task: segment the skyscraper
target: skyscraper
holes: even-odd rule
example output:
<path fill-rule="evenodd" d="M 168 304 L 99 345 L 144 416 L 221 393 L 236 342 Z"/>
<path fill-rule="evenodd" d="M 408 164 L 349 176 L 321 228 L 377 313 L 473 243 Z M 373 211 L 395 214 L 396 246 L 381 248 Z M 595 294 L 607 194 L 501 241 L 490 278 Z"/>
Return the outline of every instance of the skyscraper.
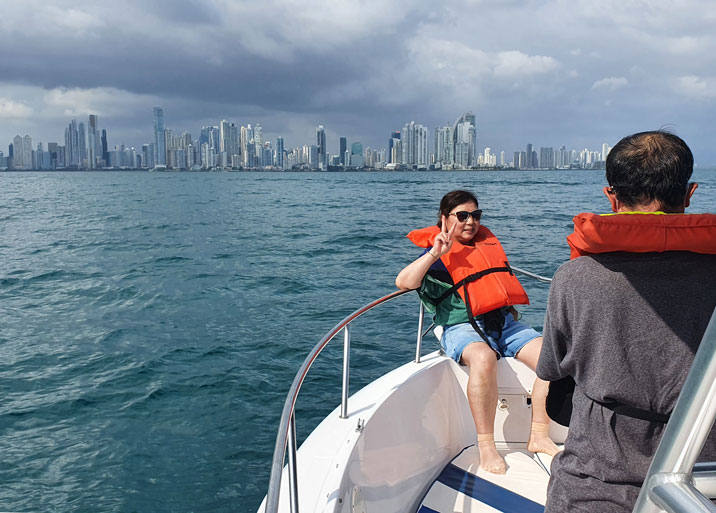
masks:
<path fill-rule="evenodd" d="M 347 149 L 347 141 L 346 137 L 340 137 L 339 142 L 339 149 L 340 153 L 339 154 L 340 163 L 341 165 L 345 165 L 349 164 L 346 161 L 345 157 Z"/>
<path fill-rule="evenodd" d="M 316 145 L 318 149 L 318 157 L 319 167 L 325 168 L 327 162 L 326 157 L 326 136 L 325 131 L 323 125 L 319 125 L 316 129 Z"/>
<path fill-rule="evenodd" d="M 79 164 L 78 162 L 80 168 L 86 168 L 87 155 L 85 127 L 83 121 L 78 124 L 78 143 L 79 149 Z"/>
<path fill-rule="evenodd" d="M 412 121 L 403 127 L 401 139 L 403 152 L 403 157 L 401 163 L 411 166 L 422 167 L 426 167 L 428 163 L 428 150 L 427 137 L 428 131 L 426 127 Z"/>
<path fill-rule="evenodd" d="M 230 123 L 223 119 L 220 123 L 220 146 L 219 151 L 224 152 L 230 155 L 233 151 L 230 135 Z"/>
<path fill-rule="evenodd" d="M 107 133 L 106 129 L 101 129 L 101 157 L 105 167 L 108 163 L 109 159 L 108 152 L 108 148 Z"/>
<path fill-rule="evenodd" d="M 401 134 L 399 130 L 392 132 L 388 142 L 388 152 L 387 154 L 389 163 L 395 162 L 393 159 L 392 161 L 393 149 L 401 138 Z"/>
<path fill-rule="evenodd" d="M 153 110 L 154 116 L 154 130 L 155 152 L 154 158 L 155 166 L 166 166 L 166 146 L 164 130 L 163 108 L 155 106 Z"/>
<path fill-rule="evenodd" d="M 350 161 L 350 165 L 361 169 L 364 165 L 363 147 L 361 142 L 355 142 L 351 144 Z"/>
<path fill-rule="evenodd" d="M 276 137 L 275 160 L 275 166 L 281 169 L 284 169 L 284 141 L 283 137 Z"/>
<path fill-rule="evenodd" d="M 246 127 L 242 126 L 240 130 L 240 140 L 242 163 L 244 167 L 253 167 L 253 148 L 249 148 L 254 145 L 254 131 L 249 123 Z M 249 153 L 251 150 L 251 156 Z"/>
<path fill-rule="evenodd" d="M 75 169 L 79 168 L 80 162 L 79 133 L 76 120 L 73 119 L 65 130 L 65 163 L 66 167 Z"/>
<path fill-rule="evenodd" d="M 96 169 L 97 158 L 101 152 L 99 135 L 98 130 L 98 116 L 90 114 L 89 117 L 87 137 L 88 138 L 87 151 L 87 167 L 90 169 Z"/>
<path fill-rule="evenodd" d="M 528 143 L 526 149 L 526 163 L 525 167 L 528 169 L 533 169 L 531 168 L 537 167 L 536 166 L 532 159 L 533 147 L 532 143 Z"/>
<path fill-rule="evenodd" d="M 24 154 L 23 149 L 23 141 L 22 137 L 18 134 L 13 138 L 12 149 L 9 155 L 13 156 L 13 165 L 14 169 L 24 169 L 24 165 L 23 158 Z"/>
<path fill-rule="evenodd" d="M 434 142 L 435 150 L 435 161 L 444 165 L 451 166 L 454 162 L 454 155 L 453 132 L 452 127 L 448 125 L 447 126 L 435 128 L 435 138 Z"/>
<path fill-rule="evenodd" d="M 453 135 L 455 158 L 455 163 L 463 167 L 468 167 L 475 164 L 476 156 L 476 118 L 471 112 L 467 112 L 457 120 L 453 128 Z M 464 146 L 457 147 L 462 143 Z"/>

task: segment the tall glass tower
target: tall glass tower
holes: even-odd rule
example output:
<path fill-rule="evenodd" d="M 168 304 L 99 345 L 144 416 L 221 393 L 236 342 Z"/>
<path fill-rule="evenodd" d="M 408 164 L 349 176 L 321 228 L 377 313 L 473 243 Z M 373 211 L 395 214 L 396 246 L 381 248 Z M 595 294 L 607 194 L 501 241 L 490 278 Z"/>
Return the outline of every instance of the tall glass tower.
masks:
<path fill-rule="evenodd" d="M 348 165 L 349 163 L 345 161 L 345 156 L 347 148 L 347 141 L 346 137 L 340 137 L 339 142 L 339 160 L 341 165 Z"/>
<path fill-rule="evenodd" d="M 164 130 L 163 109 L 160 107 L 154 107 L 153 111 L 154 113 L 154 127 L 155 149 L 155 165 L 166 165 L 166 148 Z"/>
<path fill-rule="evenodd" d="M 318 154 L 319 166 L 326 166 L 326 153 L 327 155 L 326 146 L 326 136 L 325 131 L 323 125 L 319 125 L 316 129 L 316 145 L 318 148 Z"/>

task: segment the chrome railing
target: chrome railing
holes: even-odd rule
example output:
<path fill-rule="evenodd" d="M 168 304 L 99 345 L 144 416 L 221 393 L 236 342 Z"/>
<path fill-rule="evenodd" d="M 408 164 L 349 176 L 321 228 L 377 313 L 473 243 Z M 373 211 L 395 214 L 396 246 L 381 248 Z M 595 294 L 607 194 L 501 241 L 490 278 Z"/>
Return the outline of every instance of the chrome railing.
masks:
<path fill-rule="evenodd" d="M 278 429 L 264 513 L 277 513 L 284 460 L 288 448 L 288 473 L 290 490 L 289 495 L 291 513 L 298 513 L 298 492 L 296 454 L 295 404 L 298 394 L 309 369 L 317 357 L 325 347 L 340 331 L 344 330 L 343 370 L 340 418 L 348 419 L 348 404 L 350 372 L 350 323 L 358 317 L 377 306 L 413 290 L 398 290 L 367 304 L 346 317 L 333 328 L 319 341 L 306 358 L 297 373 L 287 395 Z M 420 303 L 415 359 L 415 363 L 420 363 L 423 337 L 433 326 L 424 331 L 424 305 Z M 543 282 L 551 282 L 551 278 L 544 277 L 513 266 L 513 270 Z"/>
<path fill-rule="evenodd" d="M 551 283 L 552 278 L 542 276 L 520 268 L 515 266 L 511 266 L 512 270 L 516 271 L 527 276 L 542 282 Z"/>
<path fill-rule="evenodd" d="M 340 418 L 348 419 L 347 406 L 349 388 L 350 338 L 350 323 L 364 313 L 381 304 L 411 291 L 412 290 L 398 290 L 374 301 L 362 307 L 346 317 L 333 328 L 319 341 L 306 358 L 297 373 L 289 390 L 282 413 L 275 445 L 266 503 L 265 513 L 277 513 L 282 472 L 286 451 L 288 447 L 288 461 L 291 513 L 298 513 L 298 495 L 296 457 L 295 404 L 300 389 L 307 373 L 314 361 L 324 348 L 340 331 L 344 329 L 344 348 L 342 389 Z M 416 362 L 420 362 L 420 356 L 424 311 L 422 302 L 420 306 L 419 324 L 416 354 Z"/>
<path fill-rule="evenodd" d="M 716 513 L 716 508 L 705 495 L 715 496 L 716 474 L 714 464 L 695 464 L 716 419 L 716 309 L 708 325 L 688 375 L 654 457 L 632 513 L 654 513 L 664 511 L 671 513 Z"/>

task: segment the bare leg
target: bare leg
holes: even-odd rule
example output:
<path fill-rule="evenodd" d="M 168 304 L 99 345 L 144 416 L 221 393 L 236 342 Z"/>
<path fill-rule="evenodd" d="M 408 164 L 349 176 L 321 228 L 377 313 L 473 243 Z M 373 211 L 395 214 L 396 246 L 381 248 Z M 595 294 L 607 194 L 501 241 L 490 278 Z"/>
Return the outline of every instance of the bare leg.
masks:
<path fill-rule="evenodd" d="M 549 383 L 538 378 L 537 377 L 533 385 L 532 398 L 532 422 L 527 449 L 532 452 L 541 452 L 553 456 L 560 450 L 549 437 L 549 424 L 550 420 L 546 411 L 546 398 L 549 387 Z M 516 356 L 516 358 L 529 366 L 532 370 L 536 369 L 542 344 L 542 336 L 532 340 L 521 349 Z"/>
<path fill-rule="evenodd" d="M 478 434 L 478 448 L 480 456 L 480 467 L 489 472 L 501 474 L 506 473 L 506 464 L 497 451 L 494 441 L 494 424 L 497 399 L 496 356 L 493 350 L 485 343 L 477 342 L 468 345 L 463 352 L 461 361 L 469 367 L 469 376 L 467 388 L 467 396 Z"/>

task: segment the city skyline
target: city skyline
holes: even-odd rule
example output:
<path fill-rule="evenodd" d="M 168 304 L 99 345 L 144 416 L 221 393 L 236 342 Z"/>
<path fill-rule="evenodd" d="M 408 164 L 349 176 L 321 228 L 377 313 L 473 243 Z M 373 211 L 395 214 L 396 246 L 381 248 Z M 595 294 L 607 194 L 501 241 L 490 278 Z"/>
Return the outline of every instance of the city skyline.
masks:
<path fill-rule="evenodd" d="M 110 145 L 107 129 L 100 126 L 98 114 L 87 114 L 88 124 L 73 118 L 64 131 L 64 145 L 53 141 L 34 143 L 30 135 L 16 135 L 8 146 L 7 156 L 0 149 L 0 170 L 61 169 L 79 169 L 86 170 L 120 168 L 175 169 L 281 169 L 304 168 L 322 170 L 341 167 L 401 170 L 414 169 L 444 169 L 497 168 L 532 169 L 567 168 L 601 168 L 611 146 L 602 142 L 601 150 L 556 148 L 549 146 L 537 146 L 527 142 L 525 149 L 507 153 L 487 147 L 479 151 L 476 135 L 477 117 L 470 111 L 461 115 L 453 125 L 435 127 L 433 139 L 429 138 L 429 128 L 413 121 L 404 124 L 401 130 L 392 131 L 386 148 L 364 147 L 360 141 L 351 142 L 349 151 L 347 137 L 339 137 L 337 154 L 329 151 L 324 124 L 315 127 L 315 140 L 292 148 L 286 147 L 283 137 L 277 137 L 274 143 L 265 139 L 260 124 L 241 126 L 224 119 L 216 125 L 202 126 L 197 139 L 188 130 L 174 130 L 164 125 L 164 108 L 155 105 L 152 110 L 153 122 L 152 134 L 139 148 L 121 143 Z"/>
<path fill-rule="evenodd" d="M 57 141 L 56 128 L 91 114 L 109 122 L 113 141 L 137 147 L 145 142 L 146 113 L 159 104 L 165 109 L 167 126 L 194 131 L 224 119 L 262 125 L 267 140 L 282 136 L 289 147 L 300 145 L 322 124 L 331 153 L 340 136 L 373 148 L 385 146 L 386 135 L 412 120 L 431 129 L 454 124 L 454 113 L 473 111 L 478 118 L 477 137 L 481 146 L 513 151 L 531 139 L 534 144 L 582 148 L 605 142 L 612 145 L 628 133 L 667 127 L 686 140 L 702 168 L 716 164 L 711 126 L 716 104 L 716 37 L 712 29 L 716 16 L 716 4 L 707 0 L 608 2 L 549 0 L 448 0 L 437 3 L 425 0 L 387 1 L 268 0 L 260 4 L 227 0 L 177 0 L 169 3 L 120 0 L 111 4 L 58 0 L 31 0 L 5 5 L 0 20 L 0 142 L 31 133 L 34 141 Z"/>

